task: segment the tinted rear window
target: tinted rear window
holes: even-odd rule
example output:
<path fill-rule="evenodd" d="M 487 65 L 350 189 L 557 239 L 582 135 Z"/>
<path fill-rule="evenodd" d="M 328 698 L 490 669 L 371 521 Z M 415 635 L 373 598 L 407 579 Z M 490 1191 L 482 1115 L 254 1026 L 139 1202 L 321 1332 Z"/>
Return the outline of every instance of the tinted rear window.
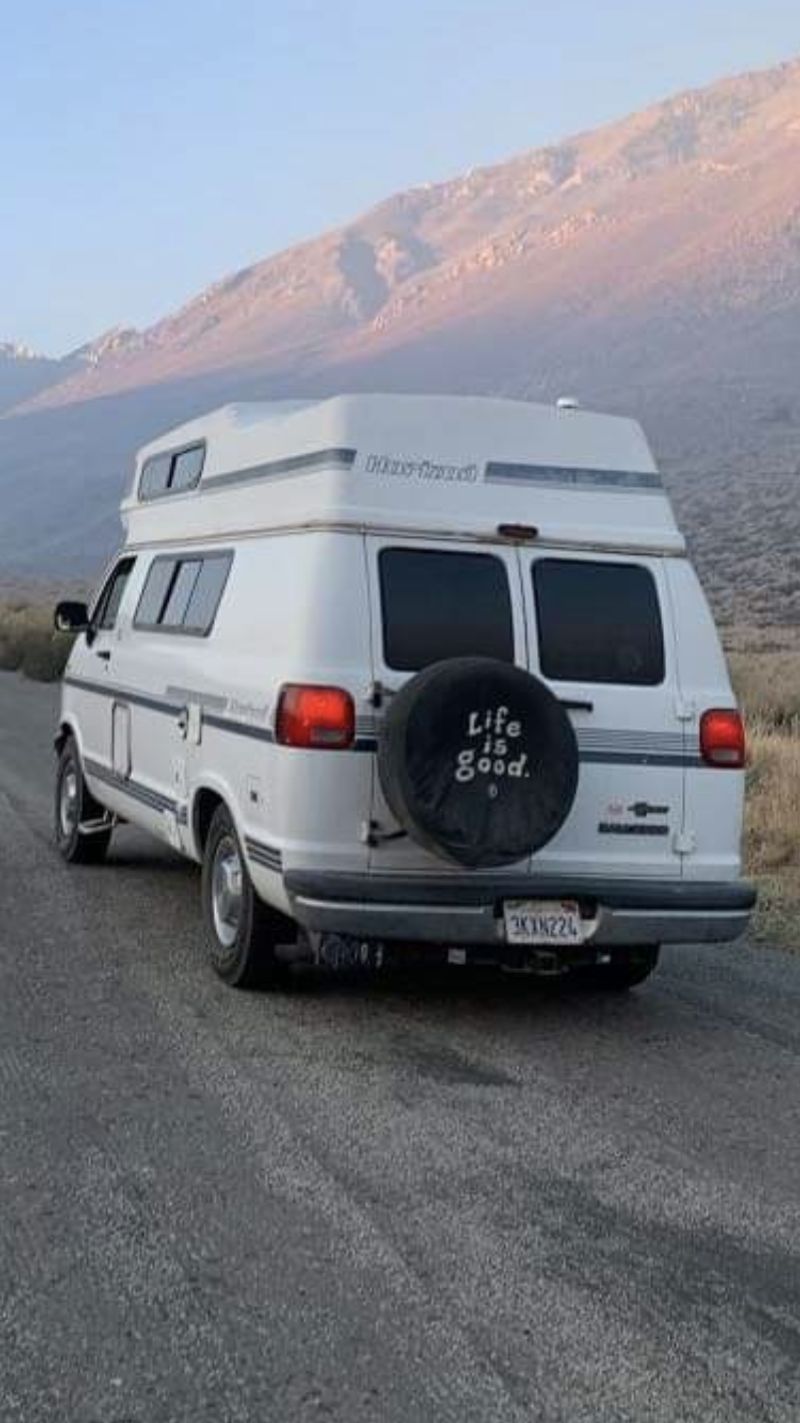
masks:
<path fill-rule="evenodd" d="M 491 555 L 397 548 L 381 550 L 379 561 L 385 665 L 397 670 L 415 671 L 442 659 L 465 655 L 486 656 L 514 662 L 513 622 L 507 575 L 504 563 Z"/>
<path fill-rule="evenodd" d="M 660 607 L 654 579 L 648 570 L 638 565 L 596 563 L 567 560 L 540 560 L 533 565 L 541 672 L 553 680 L 631 685 L 656 685 L 664 681 L 664 647 Z"/>

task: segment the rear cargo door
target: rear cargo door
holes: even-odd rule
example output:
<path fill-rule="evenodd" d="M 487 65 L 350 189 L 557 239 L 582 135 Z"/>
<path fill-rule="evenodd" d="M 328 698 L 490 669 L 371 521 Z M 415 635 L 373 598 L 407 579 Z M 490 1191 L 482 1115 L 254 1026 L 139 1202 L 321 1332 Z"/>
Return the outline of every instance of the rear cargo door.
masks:
<path fill-rule="evenodd" d="M 580 757 L 579 784 L 573 810 L 557 836 L 532 858 L 532 872 L 652 877 L 681 876 L 680 840 L 684 809 L 685 755 L 673 630 L 662 559 L 631 556 L 525 550 L 519 552 L 531 671 L 543 679 L 567 709 L 577 735 Z"/>
<path fill-rule="evenodd" d="M 362 724 L 359 731 L 374 735 L 392 694 L 420 669 L 442 659 L 461 656 L 488 656 L 526 667 L 528 654 L 517 554 L 511 546 L 465 547 L 450 541 L 424 541 L 371 535 L 367 540 L 370 589 L 375 712 L 368 726 Z M 429 853 L 400 831 L 383 796 L 376 771 L 373 782 L 370 867 L 378 872 L 405 871 L 464 874 L 462 870 Z M 530 859 L 525 859 L 520 868 L 527 868 Z"/>

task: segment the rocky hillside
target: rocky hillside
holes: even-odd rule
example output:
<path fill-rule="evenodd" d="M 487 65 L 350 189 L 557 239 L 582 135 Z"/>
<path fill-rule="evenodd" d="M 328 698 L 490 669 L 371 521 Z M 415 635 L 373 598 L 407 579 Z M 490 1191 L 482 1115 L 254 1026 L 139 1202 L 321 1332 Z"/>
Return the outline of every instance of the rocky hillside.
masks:
<path fill-rule="evenodd" d="M 454 180 L 398 195 L 347 227 L 235 273 L 145 332 L 116 331 L 69 357 L 57 377 L 30 388 L 0 423 L 0 477 L 6 486 L 25 477 L 31 496 L 9 501 L 32 529 L 23 559 L 64 558 L 66 546 L 87 562 L 107 529 L 128 449 L 163 423 L 232 395 L 305 394 L 349 388 L 473 390 L 549 399 L 569 390 L 589 404 L 636 413 L 651 432 L 720 610 L 729 616 L 800 618 L 800 580 L 793 567 L 800 517 L 800 61 L 677 97 L 618 123 Z M 0 558 L 21 557 L 6 515 L 0 514 Z M 58 485 L 47 530 L 34 492 Z M 75 539 L 81 518 L 96 530 L 94 538 Z"/>

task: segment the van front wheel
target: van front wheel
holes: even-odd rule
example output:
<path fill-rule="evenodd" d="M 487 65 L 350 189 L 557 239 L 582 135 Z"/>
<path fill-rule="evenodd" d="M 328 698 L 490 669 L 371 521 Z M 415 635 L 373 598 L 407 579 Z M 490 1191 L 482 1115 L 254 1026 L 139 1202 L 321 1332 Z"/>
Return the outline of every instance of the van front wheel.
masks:
<path fill-rule="evenodd" d="M 111 838 L 111 826 L 105 827 L 103 823 L 104 812 L 102 807 L 92 798 L 85 784 L 77 745 L 73 737 L 68 736 L 60 752 L 57 772 L 54 814 L 55 841 L 60 854 L 70 864 L 100 864 L 105 857 Z"/>
<path fill-rule="evenodd" d="M 229 985 L 245 988 L 272 985 L 278 979 L 280 967 L 274 955 L 274 943 L 280 920 L 256 895 L 232 819 L 225 805 L 220 805 L 214 814 L 205 844 L 202 875 L 202 902 L 212 964 L 220 977 Z"/>

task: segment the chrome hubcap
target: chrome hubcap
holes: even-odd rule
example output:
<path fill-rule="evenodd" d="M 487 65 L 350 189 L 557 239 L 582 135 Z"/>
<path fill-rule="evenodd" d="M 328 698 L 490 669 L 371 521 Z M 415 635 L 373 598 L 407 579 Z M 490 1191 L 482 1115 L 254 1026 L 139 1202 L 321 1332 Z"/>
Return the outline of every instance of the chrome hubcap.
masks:
<path fill-rule="evenodd" d="M 229 949 L 235 941 L 239 928 L 242 910 L 243 873 L 241 860 L 237 845 L 230 836 L 223 836 L 216 849 L 212 873 L 212 909 L 216 934 L 221 944 Z"/>
<path fill-rule="evenodd" d="M 70 766 L 62 778 L 59 810 L 61 831 L 64 838 L 69 839 L 78 825 L 79 811 L 78 778 L 76 770 Z"/>

